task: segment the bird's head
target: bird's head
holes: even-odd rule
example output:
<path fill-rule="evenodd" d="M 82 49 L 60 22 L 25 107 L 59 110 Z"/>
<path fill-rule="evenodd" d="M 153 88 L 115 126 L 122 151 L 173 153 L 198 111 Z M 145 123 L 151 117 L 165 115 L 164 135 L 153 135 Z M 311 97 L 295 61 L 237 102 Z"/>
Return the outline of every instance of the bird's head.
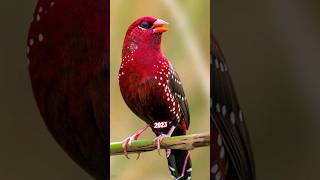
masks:
<path fill-rule="evenodd" d="M 160 48 L 161 41 L 161 37 L 162 33 L 167 31 L 167 28 L 164 26 L 168 24 L 166 21 L 152 17 L 148 16 L 146 16 L 138 19 L 131 24 L 128 29 L 126 35 L 124 42 L 124 47 L 122 48 L 129 48 L 127 47 L 136 48 L 142 47 Z"/>

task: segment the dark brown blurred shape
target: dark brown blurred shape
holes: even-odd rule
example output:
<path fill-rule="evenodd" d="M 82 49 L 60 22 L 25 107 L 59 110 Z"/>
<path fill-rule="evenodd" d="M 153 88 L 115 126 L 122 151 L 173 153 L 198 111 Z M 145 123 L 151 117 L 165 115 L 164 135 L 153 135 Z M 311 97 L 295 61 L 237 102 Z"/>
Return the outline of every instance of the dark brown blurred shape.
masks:
<path fill-rule="evenodd" d="M 80 0 L 45 0 L 39 2 L 35 11 L 33 21 L 29 33 L 27 51 L 29 62 L 29 70 L 35 97 L 42 116 L 49 130 L 59 144 L 68 154 L 77 163 L 97 180 L 105 180 L 109 176 L 107 164 L 109 163 L 108 147 L 109 137 L 108 129 L 109 115 L 109 12 L 109 4 L 104 0 L 96 0 L 92 1 Z"/>
<path fill-rule="evenodd" d="M 255 169 L 253 155 L 251 148 L 250 140 L 243 114 L 238 101 L 231 77 L 229 73 L 230 69 L 227 63 L 220 47 L 214 36 L 211 34 L 211 48 L 210 52 L 211 56 L 211 69 L 210 73 L 211 81 L 210 86 L 211 108 L 211 127 L 210 131 L 211 139 L 211 151 L 210 155 L 211 163 L 211 179 L 246 180 L 255 180 Z"/>

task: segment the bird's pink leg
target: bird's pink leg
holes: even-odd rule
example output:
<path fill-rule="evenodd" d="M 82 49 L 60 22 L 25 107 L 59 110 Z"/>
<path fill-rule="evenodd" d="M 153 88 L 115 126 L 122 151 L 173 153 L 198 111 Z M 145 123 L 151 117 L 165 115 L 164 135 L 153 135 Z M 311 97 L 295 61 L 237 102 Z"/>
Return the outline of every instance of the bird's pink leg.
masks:
<path fill-rule="evenodd" d="M 167 137 L 171 137 L 172 134 L 176 127 L 177 126 L 172 126 L 167 134 L 161 134 L 153 140 L 156 141 L 157 145 L 157 149 L 160 156 L 160 144 L 163 139 Z M 166 149 L 166 156 L 168 157 L 170 154 L 171 153 L 171 149 Z"/>
<path fill-rule="evenodd" d="M 190 151 L 188 151 L 188 153 L 185 159 L 184 164 L 182 171 L 182 172 L 181 176 L 176 179 L 177 180 L 178 180 L 183 177 L 184 177 L 185 170 L 189 156 L 190 156 Z M 190 167 L 190 169 L 191 169 L 191 168 Z M 188 169 L 188 171 L 189 171 L 189 170 Z"/>
<path fill-rule="evenodd" d="M 124 153 L 125 157 L 129 159 L 127 149 L 128 151 L 128 145 L 131 145 L 132 141 L 133 141 L 137 140 L 142 133 L 150 126 L 148 125 L 145 126 L 137 132 L 131 136 L 128 137 L 122 141 L 122 148 L 124 149 Z M 140 156 L 140 153 L 138 153 L 138 155 L 137 160 Z"/>

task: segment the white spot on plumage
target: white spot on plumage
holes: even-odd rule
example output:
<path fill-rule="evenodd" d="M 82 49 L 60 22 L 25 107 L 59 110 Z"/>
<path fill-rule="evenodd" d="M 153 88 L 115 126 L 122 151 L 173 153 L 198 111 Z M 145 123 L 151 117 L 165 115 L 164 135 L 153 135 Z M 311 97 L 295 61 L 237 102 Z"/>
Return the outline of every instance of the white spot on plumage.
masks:
<path fill-rule="evenodd" d="M 222 112 L 223 116 L 225 116 L 227 112 L 226 105 L 223 105 L 222 108 Z"/>
<path fill-rule="evenodd" d="M 217 140 L 217 144 L 220 146 L 222 146 L 222 137 L 219 133 Z"/>
<path fill-rule="evenodd" d="M 41 18 L 39 14 L 37 14 L 36 19 L 38 21 L 40 21 Z"/>
<path fill-rule="evenodd" d="M 41 42 L 43 41 L 44 37 L 42 33 L 41 32 L 38 36 L 38 41 Z"/>
<path fill-rule="evenodd" d="M 217 57 L 215 60 L 216 69 L 219 69 L 219 63 Z"/>
<path fill-rule="evenodd" d="M 217 172 L 219 168 L 218 164 L 213 164 L 215 165 L 211 168 L 211 172 L 214 174 L 217 173 Z"/>
<path fill-rule="evenodd" d="M 29 41 L 29 45 L 32 46 L 34 44 L 34 40 L 31 38 Z"/>
<path fill-rule="evenodd" d="M 239 119 L 241 123 L 243 120 L 243 114 L 241 110 L 239 113 Z"/>
<path fill-rule="evenodd" d="M 220 63 L 220 68 L 221 72 L 224 72 L 224 67 L 223 63 Z"/>
<path fill-rule="evenodd" d="M 176 170 L 170 166 L 169 165 L 169 169 L 174 172 Z"/>
<path fill-rule="evenodd" d="M 161 83 L 159 81 L 158 85 L 161 86 Z"/>
<path fill-rule="evenodd" d="M 40 6 L 38 12 L 41 13 L 43 11 L 43 7 Z"/>
<path fill-rule="evenodd" d="M 234 112 L 231 112 L 230 115 L 230 120 L 232 124 L 235 124 L 235 116 Z"/>
<path fill-rule="evenodd" d="M 56 4 L 55 3 L 53 0 L 50 4 L 51 8 L 52 7 Z"/>
<path fill-rule="evenodd" d="M 216 107 L 217 112 L 220 112 L 220 104 L 218 103 L 217 102 Z"/>
<path fill-rule="evenodd" d="M 223 145 L 220 150 L 220 159 L 223 159 L 225 155 L 225 149 Z"/>

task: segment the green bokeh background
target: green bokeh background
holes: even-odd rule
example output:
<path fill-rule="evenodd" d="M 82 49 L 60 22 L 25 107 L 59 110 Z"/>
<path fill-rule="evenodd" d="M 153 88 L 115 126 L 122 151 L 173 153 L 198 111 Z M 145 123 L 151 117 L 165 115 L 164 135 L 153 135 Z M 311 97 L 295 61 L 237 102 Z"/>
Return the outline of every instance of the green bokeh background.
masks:
<path fill-rule="evenodd" d="M 121 96 L 118 84 L 117 76 L 121 61 L 121 55 L 122 45 L 126 31 L 130 24 L 138 18 L 146 15 L 160 18 L 170 23 L 168 27 L 169 31 L 163 34 L 162 39 L 162 51 L 172 63 L 181 78 L 188 101 L 191 117 L 191 121 L 189 133 L 209 132 L 209 115 L 210 109 L 208 89 L 202 84 L 201 76 L 195 67 L 201 64 L 205 64 L 203 71 L 209 76 L 209 49 L 210 43 L 209 39 L 210 23 L 210 0 L 199 1 L 189 0 L 178 0 L 169 2 L 165 0 L 161 1 L 137 0 L 133 1 L 117 0 L 111 0 L 111 68 L 110 72 L 111 102 L 111 141 L 120 141 L 132 134 L 145 125 L 144 122 L 134 115 L 126 105 Z M 141 154 L 140 159 L 136 160 L 136 154 L 129 155 L 132 159 L 128 160 L 123 156 L 115 156 L 111 157 L 111 180 L 122 180 L 126 179 L 135 180 L 156 180 L 171 179 L 165 156 L 164 151 L 161 152 L 162 156 L 158 156 L 158 152 L 154 151 Z M 191 153 L 193 172 L 192 177 L 197 180 L 204 179 L 209 179 L 209 155 L 209 147 L 195 149 Z M 194 44 L 197 44 L 202 59 L 196 59 L 197 63 L 193 64 L 193 56 L 191 56 L 186 43 L 190 38 L 195 40 Z M 140 139 L 152 139 L 156 137 L 150 129 L 143 133 Z M 191 37 L 184 37 L 182 32 L 188 32 Z M 188 22 L 181 26 L 179 20 Z M 206 84 L 209 85 L 209 78 Z"/>

